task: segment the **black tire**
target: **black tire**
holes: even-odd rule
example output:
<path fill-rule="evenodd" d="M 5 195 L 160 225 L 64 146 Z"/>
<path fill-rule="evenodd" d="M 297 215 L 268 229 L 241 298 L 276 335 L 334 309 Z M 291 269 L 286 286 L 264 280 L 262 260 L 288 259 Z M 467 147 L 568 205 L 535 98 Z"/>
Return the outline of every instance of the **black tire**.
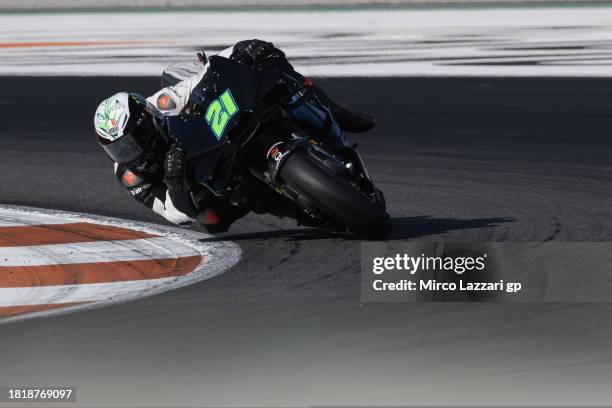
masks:
<path fill-rule="evenodd" d="M 386 239 L 392 231 L 392 221 L 390 217 L 381 206 L 371 202 L 366 196 L 345 180 L 335 174 L 329 173 L 317 165 L 315 159 L 310 158 L 305 152 L 298 150 L 290 154 L 280 169 L 280 176 L 290 187 L 298 191 L 316 204 L 318 208 L 334 220 L 341 223 L 353 231 L 368 239 Z"/>

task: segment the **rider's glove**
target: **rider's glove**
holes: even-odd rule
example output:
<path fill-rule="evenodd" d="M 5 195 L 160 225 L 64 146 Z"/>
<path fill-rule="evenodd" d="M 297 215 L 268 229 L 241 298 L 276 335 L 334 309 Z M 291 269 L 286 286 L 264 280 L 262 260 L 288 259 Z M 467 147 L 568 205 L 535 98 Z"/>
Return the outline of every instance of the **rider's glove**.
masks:
<path fill-rule="evenodd" d="M 190 191 L 190 186 L 186 178 L 185 171 L 185 153 L 180 147 L 174 144 L 166 154 L 164 166 L 164 181 L 168 189 L 173 192 L 182 191 Z"/>
<path fill-rule="evenodd" d="M 284 57 L 284 53 L 273 46 L 272 42 L 268 42 L 254 39 L 252 40 L 247 40 L 239 42 L 234 46 L 234 50 L 230 58 L 247 67 L 253 67 L 267 59 L 273 57 Z"/>

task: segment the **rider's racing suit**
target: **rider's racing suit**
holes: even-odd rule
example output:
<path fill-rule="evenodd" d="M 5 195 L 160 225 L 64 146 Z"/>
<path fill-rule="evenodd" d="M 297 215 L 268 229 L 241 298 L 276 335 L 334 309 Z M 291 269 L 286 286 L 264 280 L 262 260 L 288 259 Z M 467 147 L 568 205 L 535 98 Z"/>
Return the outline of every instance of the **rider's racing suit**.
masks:
<path fill-rule="evenodd" d="M 207 208 L 196 208 L 187 182 L 180 180 L 171 188 L 168 176 L 172 171 L 184 172 L 182 152 L 174 145 L 164 157 L 159 154 L 153 154 L 137 166 L 131 165 L 115 165 L 115 173 L 119 180 L 135 199 L 173 223 L 180 225 L 188 225 L 197 220 L 213 232 L 225 231 L 232 222 L 246 214 L 245 210 L 213 203 L 214 199 L 207 200 Z M 332 147 L 347 145 L 340 130 L 365 131 L 373 126 L 373 120 L 369 117 L 353 113 L 333 103 L 319 88 L 314 87 L 314 96 L 306 103 L 300 103 L 288 113 L 296 120 L 324 133 L 321 138 Z M 180 114 L 188 104 L 191 93 L 203 78 L 210 66 L 207 60 L 200 72 L 171 86 L 162 89 L 147 99 L 151 112 L 157 117 L 156 123 L 161 138 L 167 141 L 171 140 L 164 132 L 163 117 Z M 222 51 L 217 55 L 235 60 L 246 65 L 256 65 L 258 56 L 264 59 L 271 55 L 284 58 L 284 53 L 268 43 L 257 40 L 246 40 Z M 342 119 L 340 127 L 332 115 L 330 110 Z M 253 46 L 255 57 L 248 61 L 249 56 L 253 57 Z M 161 161 L 166 165 L 160 166 Z"/>

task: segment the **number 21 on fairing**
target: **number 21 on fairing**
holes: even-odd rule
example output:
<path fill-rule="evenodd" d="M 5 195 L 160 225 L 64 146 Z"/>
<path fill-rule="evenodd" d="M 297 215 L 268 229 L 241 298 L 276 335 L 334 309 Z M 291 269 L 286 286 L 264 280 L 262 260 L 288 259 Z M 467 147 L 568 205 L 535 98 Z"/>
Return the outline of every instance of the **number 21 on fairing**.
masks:
<path fill-rule="evenodd" d="M 228 89 L 223 92 L 219 98 L 210 103 L 205 114 L 205 118 L 207 123 L 218 140 L 222 138 L 226 126 L 230 118 L 238 112 L 238 108 L 229 89 Z"/>

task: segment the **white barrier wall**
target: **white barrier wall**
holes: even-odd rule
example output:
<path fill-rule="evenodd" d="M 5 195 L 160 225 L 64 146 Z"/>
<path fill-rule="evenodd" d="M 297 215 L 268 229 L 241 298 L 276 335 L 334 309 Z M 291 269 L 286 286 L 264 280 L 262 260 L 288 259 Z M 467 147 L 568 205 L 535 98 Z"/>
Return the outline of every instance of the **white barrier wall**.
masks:
<path fill-rule="evenodd" d="M 202 50 L 211 55 L 243 39 L 260 38 L 271 41 L 286 52 L 291 62 L 305 75 L 318 76 L 503 75 L 540 76 L 562 75 L 581 76 L 612 76 L 612 6 L 606 7 L 485 8 L 435 9 L 364 9 L 316 11 L 179 11 L 139 12 L 0 13 L 0 75 L 160 75 L 165 65 L 195 58 L 195 51 Z"/>
<path fill-rule="evenodd" d="M 256 7 L 260 6 L 265 7 L 318 6 L 378 5 L 386 5 L 433 4 L 437 5 L 452 4 L 467 4 L 474 3 L 481 4 L 488 3 L 492 4 L 519 3 L 527 4 L 546 3 L 607 3 L 603 0 L 575 0 L 571 1 L 565 0 L 435 0 L 223 0 L 132 0 L 128 1 L 122 0 L 1 0 L 0 9 L 28 10 L 45 9 L 98 9 L 121 8 L 174 7 Z"/>

